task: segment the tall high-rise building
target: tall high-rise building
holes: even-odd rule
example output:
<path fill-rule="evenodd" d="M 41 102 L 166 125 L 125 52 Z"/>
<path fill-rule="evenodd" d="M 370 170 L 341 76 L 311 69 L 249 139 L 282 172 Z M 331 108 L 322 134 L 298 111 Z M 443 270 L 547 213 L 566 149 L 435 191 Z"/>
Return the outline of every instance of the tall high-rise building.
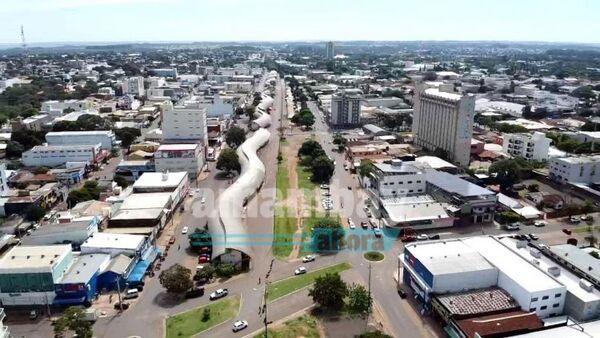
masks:
<path fill-rule="evenodd" d="M 199 103 L 193 103 L 186 106 L 178 106 L 165 109 L 162 115 L 162 129 L 164 141 L 170 143 L 200 143 L 204 146 L 208 144 L 207 125 L 207 108 L 199 106 Z"/>
<path fill-rule="evenodd" d="M 470 159 L 470 147 L 472 136 L 475 101 L 475 97 L 471 95 L 464 96 L 456 93 L 444 91 L 440 88 L 431 87 L 426 84 L 418 84 L 415 93 L 415 100 L 412 130 L 415 144 L 420 146 L 430 151 L 442 150 L 446 152 L 449 159 L 463 166 L 468 166 Z"/>
<path fill-rule="evenodd" d="M 334 43 L 331 41 L 330 41 L 326 43 L 326 58 L 329 59 L 333 59 L 335 55 L 334 47 Z"/>
<path fill-rule="evenodd" d="M 140 76 L 136 77 L 131 77 L 123 81 L 122 86 L 123 94 L 129 94 L 137 96 L 141 96 L 144 95 L 144 78 Z"/>
<path fill-rule="evenodd" d="M 361 96 L 357 93 L 342 91 L 332 95 L 331 103 L 331 112 L 329 116 L 329 122 L 332 127 L 354 127 L 360 125 L 360 104 Z"/>

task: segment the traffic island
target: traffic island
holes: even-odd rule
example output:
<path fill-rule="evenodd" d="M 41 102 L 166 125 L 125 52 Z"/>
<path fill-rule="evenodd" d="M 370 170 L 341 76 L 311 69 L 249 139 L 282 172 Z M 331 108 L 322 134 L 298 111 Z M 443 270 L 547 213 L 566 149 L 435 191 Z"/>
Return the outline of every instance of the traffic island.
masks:
<path fill-rule="evenodd" d="M 374 262 L 378 262 L 383 260 L 385 257 L 383 253 L 376 251 L 368 251 L 370 252 L 365 252 L 363 256 L 366 260 Z"/>
<path fill-rule="evenodd" d="M 199 333 L 210 329 L 227 321 L 233 320 L 239 312 L 240 302 L 240 295 L 235 295 L 189 311 L 183 312 L 173 316 L 168 317 L 166 321 L 166 338 L 174 338 L 191 337 Z"/>

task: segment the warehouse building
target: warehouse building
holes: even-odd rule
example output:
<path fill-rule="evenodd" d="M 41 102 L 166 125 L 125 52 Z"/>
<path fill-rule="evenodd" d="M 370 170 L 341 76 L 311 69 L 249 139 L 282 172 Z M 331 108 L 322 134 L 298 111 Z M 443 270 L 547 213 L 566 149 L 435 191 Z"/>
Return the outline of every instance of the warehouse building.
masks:
<path fill-rule="evenodd" d="M 180 202 L 184 200 L 188 193 L 189 189 L 189 181 L 187 172 L 177 172 L 151 173 L 147 172 L 138 178 L 133 185 L 133 190 L 134 194 L 150 193 L 167 192 L 171 193 L 174 206 L 177 206 Z"/>
<path fill-rule="evenodd" d="M 508 292 L 515 300 L 523 311 L 534 312 L 541 318 L 562 315 L 567 291 L 566 287 L 539 269 L 536 265 L 520 256 L 508 247 L 517 243 L 506 242 L 494 237 L 481 236 L 468 238 L 405 245 L 404 254 L 400 256 L 400 263 L 404 266 L 402 280 L 415 295 L 416 299 L 421 302 L 425 311 L 430 311 L 432 297 L 436 294 L 448 294 L 496 286 Z"/>
<path fill-rule="evenodd" d="M 98 291 L 97 287 L 98 275 L 110 264 L 110 255 L 106 254 L 90 254 L 86 255 L 76 255 L 73 263 L 62 279 L 55 285 L 56 298 L 54 300 L 53 304 L 58 305 L 76 305 L 83 304 L 89 307 Z"/>

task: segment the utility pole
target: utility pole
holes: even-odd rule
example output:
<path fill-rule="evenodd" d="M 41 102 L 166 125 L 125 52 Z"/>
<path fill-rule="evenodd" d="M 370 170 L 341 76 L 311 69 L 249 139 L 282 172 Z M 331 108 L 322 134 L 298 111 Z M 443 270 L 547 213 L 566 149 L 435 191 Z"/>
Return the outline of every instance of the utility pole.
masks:
<path fill-rule="evenodd" d="M 120 285 L 120 276 L 117 280 L 118 297 L 119 301 L 120 309 L 121 313 L 123 310 L 123 305 L 121 292 Z"/>

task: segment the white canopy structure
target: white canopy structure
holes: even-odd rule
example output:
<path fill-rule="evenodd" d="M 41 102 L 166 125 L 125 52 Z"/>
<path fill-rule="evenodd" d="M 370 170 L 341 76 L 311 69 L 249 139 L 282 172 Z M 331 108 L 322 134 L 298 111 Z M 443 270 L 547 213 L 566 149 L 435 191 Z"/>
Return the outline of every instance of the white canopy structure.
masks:
<path fill-rule="evenodd" d="M 217 211 L 216 216 L 209 219 L 208 226 L 213 239 L 212 259 L 214 260 L 232 249 L 251 257 L 252 245 L 241 216 L 244 210 L 244 206 L 248 200 L 252 198 L 261 186 L 265 177 L 265 166 L 257 155 L 257 151 L 268 143 L 271 134 L 267 129 L 271 124 L 271 117 L 267 112 L 274 102 L 273 98 L 267 95 L 263 95 L 263 99 L 255 113 L 256 119 L 252 122 L 257 128 L 253 135 L 244 142 L 237 150 L 241 168 L 240 177 L 227 189 L 221 194 L 217 201 Z"/>

